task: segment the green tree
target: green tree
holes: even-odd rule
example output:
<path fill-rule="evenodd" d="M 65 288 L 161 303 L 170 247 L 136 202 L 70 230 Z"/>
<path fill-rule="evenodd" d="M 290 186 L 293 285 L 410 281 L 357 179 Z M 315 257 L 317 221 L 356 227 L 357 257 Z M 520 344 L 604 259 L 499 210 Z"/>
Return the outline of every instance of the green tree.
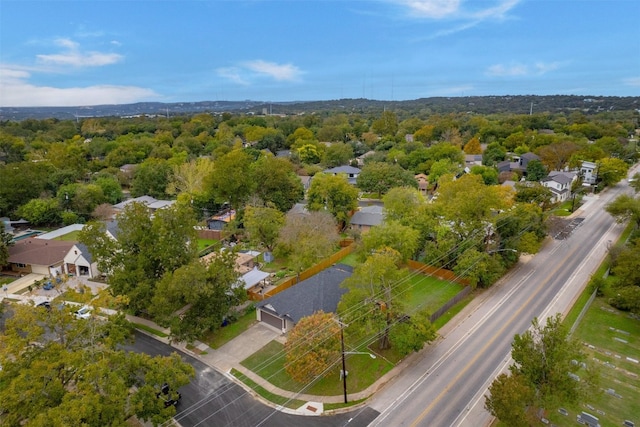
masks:
<path fill-rule="evenodd" d="M 19 216 L 25 219 L 34 225 L 55 225 L 61 223 L 61 209 L 58 200 L 51 198 L 45 199 L 39 198 L 31 199 L 31 200 L 19 208 L 17 212 Z"/>
<path fill-rule="evenodd" d="M 547 176 L 547 172 L 543 164 L 540 160 L 532 160 L 527 164 L 526 173 L 526 181 L 532 181 L 537 182 L 541 180 Z"/>
<path fill-rule="evenodd" d="M 79 240 L 87 246 L 98 264 L 100 270 L 108 275 L 111 290 L 114 295 L 126 295 L 131 303 L 131 309 L 136 313 L 148 311 L 158 282 L 166 272 L 173 271 L 195 259 L 197 255 L 195 221 L 190 207 L 179 203 L 169 208 L 158 209 L 151 218 L 147 207 L 140 203 L 130 203 L 118 217 L 119 235 L 115 241 L 106 235 L 103 223 L 88 224 L 80 233 Z"/>
<path fill-rule="evenodd" d="M 17 208 L 32 199 L 40 197 L 43 192 L 49 188 L 49 179 L 53 172 L 53 167 L 45 162 L 21 162 L 19 163 L 10 163 L 6 165 L 0 165 L 0 200 L 0 215 L 4 216 L 8 216 L 14 213 Z"/>
<path fill-rule="evenodd" d="M 623 223 L 629 220 L 635 223 L 636 228 L 640 227 L 640 199 L 638 199 L 626 194 L 621 194 L 609 204 L 605 206 L 605 210 L 616 219 L 617 223 Z"/>
<path fill-rule="evenodd" d="M 350 213 L 357 208 L 358 190 L 347 182 L 345 174 L 335 175 L 320 173 L 314 176 L 307 194 L 308 202 L 308 209 L 311 211 L 319 211 L 325 209 L 332 214 L 337 221 L 342 225 L 347 225 Z"/>
<path fill-rule="evenodd" d="M 498 185 L 498 173 L 497 168 L 480 165 L 475 165 L 471 167 L 470 171 L 472 174 L 476 174 L 482 176 L 485 185 Z"/>
<path fill-rule="evenodd" d="M 340 238 L 335 220 L 330 213 L 323 211 L 317 211 L 304 214 L 290 213 L 286 215 L 285 224 L 281 229 L 275 249 L 276 256 L 289 257 L 289 267 L 295 271 L 300 272 L 332 254 L 335 250 Z"/>
<path fill-rule="evenodd" d="M 312 315 L 302 318 L 289 333 L 285 345 L 285 370 L 296 381 L 303 384 L 313 381 L 324 373 L 340 356 L 340 327 L 332 313 L 326 313 L 319 311 Z"/>
<path fill-rule="evenodd" d="M 4 224 L 0 222 L 0 268 L 6 265 L 8 260 L 9 254 L 9 247 L 13 245 L 13 239 L 11 235 L 5 231 Z"/>
<path fill-rule="evenodd" d="M 625 177 L 626 177 L 629 166 L 623 160 L 615 158 L 604 158 L 599 161 L 597 176 L 604 186 L 613 186 Z"/>
<path fill-rule="evenodd" d="M 425 199 L 417 189 L 405 187 L 397 187 L 389 190 L 383 198 L 384 208 L 387 220 L 395 220 L 405 225 L 409 225 L 414 224 L 421 210 L 425 203 Z"/>
<path fill-rule="evenodd" d="M 396 113 L 391 111 L 384 111 L 378 119 L 374 120 L 371 127 L 372 131 L 382 136 L 395 136 L 398 130 L 398 119 Z"/>
<path fill-rule="evenodd" d="M 635 173 L 631 179 L 629 179 L 629 185 L 633 188 L 636 193 L 640 192 L 640 173 Z"/>
<path fill-rule="evenodd" d="M 173 406 L 167 407 L 155 395 L 166 381 L 175 389 L 188 383 L 194 375 L 194 369 L 175 353 L 170 356 L 153 356 L 122 350 L 123 346 L 131 336 L 129 324 L 123 315 L 116 315 L 104 320 L 93 318 L 76 320 L 70 308 L 62 306 L 46 310 L 18 304 L 10 306 L 11 313 L 0 336 L 0 366 L 0 397 L 3 409 L 0 420 L 3 426 L 46 425 L 102 427 L 106 425 L 125 426 L 132 415 L 157 425 L 169 420 L 176 413 Z M 29 404 L 25 406 L 25 396 L 29 396 Z"/>
<path fill-rule="evenodd" d="M 398 187 L 410 187 L 417 188 L 417 182 L 414 178 L 414 174 L 404 169 L 399 164 L 392 164 L 384 162 L 370 162 L 365 164 L 357 178 L 357 186 L 364 192 L 376 193 L 380 196 L 387 193 L 391 188 Z"/>
<path fill-rule="evenodd" d="M 205 192 L 205 183 L 206 177 L 212 173 L 214 168 L 213 162 L 207 158 L 199 158 L 187 162 L 172 166 L 172 173 L 166 191 L 168 194 L 172 195 L 185 193 L 192 196 L 201 194 Z"/>
<path fill-rule="evenodd" d="M 379 347 L 382 350 L 390 348 L 392 342 L 390 335 L 395 332 L 394 325 L 406 316 L 405 306 L 409 295 L 409 283 L 406 279 L 407 271 L 399 268 L 400 256 L 394 249 L 385 248 L 374 253 L 362 264 L 355 268 L 353 275 L 344 281 L 342 286 L 348 289 L 347 293 L 343 295 L 338 307 L 340 318 L 350 325 L 348 329 L 355 334 L 365 334 L 371 331 L 377 331 Z"/>
<path fill-rule="evenodd" d="M 261 156 L 252 166 L 253 175 L 256 183 L 258 183 L 255 194 L 266 203 L 271 203 L 282 212 L 287 212 L 298 202 L 304 198 L 304 187 L 301 180 L 295 173 L 291 162 L 287 159 L 270 156 Z"/>
<path fill-rule="evenodd" d="M 597 389 L 598 377 L 597 373 L 589 368 L 581 374 L 581 381 L 574 380 L 569 374 L 575 375 L 581 368 L 579 363 L 585 359 L 581 346 L 569 337 L 568 332 L 562 323 L 561 313 L 553 317 L 549 317 L 543 326 L 534 318 L 531 329 L 520 335 L 515 335 L 511 353 L 514 363 L 509 368 L 512 378 L 508 380 L 503 374 L 491 384 L 490 391 L 496 390 L 496 394 L 485 398 L 485 406 L 496 417 L 501 416 L 509 418 L 501 421 L 508 422 L 514 414 L 527 415 L 527 419 L 537 413 L 539 409 L 557 408 L 561 405 L 576 403 Z M 512 393 L 514 398 L 510 399 L 505 398 L 506 393 Z"/>
<path fill-rule="evenodd" d="M 501 373 L 493 382 L 489 388 L 490 398 L 485 396 L 485 408 L 493 415 L 506 425 L 516 427 L 529 427 L 535 424 L 538 420 L 537 414 L 531 413 L 534 411 L 529 406 L 534 398 L 532 389 L 526 385 L 524 378 L 518 374 L 509 375 L 505 373 Z"/>
<path fill-rule="evenodd" d="M 149 311 L 159 324 L 171 328 L 171 340 L 192 342 L 207 333 L 218 329 L 222 323 L 225 316 L 229 315 L 233 308 L 243 303 L 247 297 L 244 287 L 238 284 L 238 274 L 235 270 L 236 253 L 228 251 L 218 253 L 206 265 L 199 260 L 194 259 L 188 264 L 183 265 L 172 271 L 167 271 L 157 285 Z"/>
<path fill-rule="evenodd" d="M 246 208 L 244 219 L 244 226 L 251 242 L 256 245 L 263 245 L 268 251 L 272 251 L 274 248 L 281 230 L 285 223 L 285 217 L 283 213 L 277 209 L 266 207 L 252 207 L 250 206 Z"/>
<path fill-rule="evenodd" d="M 506 150 L 497 142 L 493 142 L 488 144 L 485 150 L 482 155 L 482 164 L 486 166 L 494 166 L 501 161 L 505 160 L 506 156 Z"/>
<path fill-rule="evenodd" d="M 379 250 L 386 248 L 390 248 L 396 251 L 400 256 L 401 261 L 405 262 L 416 254 L 418 248 L 419 236 L 419 231 L 409 226 L 403 225 L 400 222 L 392 220 L 388 220 L 382 224 L 371 228 L 371 230 L 364 235 L 362 241 L 362 252 L 365 256 Z"/>
<path fill-rule="evenodd" d="M 157 198 L 163 199 L 167 197 L 166 191 L 171 173 L 171 167 L 166 160 L 155 158 L 149 158 L 136 167 L 131 187 L 131 196 L 136 197 L 147 195 Z"/>
<path fill-rule="evenodd" d="M 86 184 L 74 183 L 59 187 L 57 194 L 58 203 L 61 208 L 65 210 L 70 210 L 85 218 L 89 218 L 91 214 L 97 206 L 107 201 L 101 186 L 97 184 Z"/>
<path fill-rule="evenodd" d="M 515 201 L 525 203 L 532 203 L 540 206 L 543 210 L 547 210 L 552 206 L 552 202 L 551 202 L 553 195 L 550 189 L 537 182 L 535 183 L 529 182 L 527 183 L 516 183 L 515 186 L 516 192 Z"/>
<path fill-rule="evenodd" d="M 327 168 L 331 168 L 347 164 L 354 156 L 354 154 L 352 146 L 341 142 L 336 142 L 338 143 L 333 143 L 326 148 L 323 154 L 322 162 Z"/>
<path fill-rule="evenodd" d="M 256 184 L 251 172 L 251 167 L 252 159 L 246 152 L 241 149 L 235 149 L 215 161 L 213 172 L 209 175 L 206 185 L 218 203 L 222 203 L 229 202 L 233 208 L 237 210 L 241 208 L 244 203 L 254 191 Z"/>
<path fill-rule="evenodd" d="M 123 194 L 121 186 L 119 182 L 115 176 L 109 175 L 107 176 L 100 176 L 95 180 L 95 184 L 99 186 L 102 190 L 102 192 L 107 202 L 113 205 L 118 203 L 123 200 Z"/>

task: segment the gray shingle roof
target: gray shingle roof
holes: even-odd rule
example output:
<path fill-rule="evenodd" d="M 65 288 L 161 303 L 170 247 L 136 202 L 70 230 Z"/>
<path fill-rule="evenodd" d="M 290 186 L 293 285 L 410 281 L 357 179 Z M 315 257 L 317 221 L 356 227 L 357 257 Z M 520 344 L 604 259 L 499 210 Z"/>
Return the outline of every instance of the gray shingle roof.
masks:
<path fill-rule="evenodd" d="M 257 307 L 280 317 L 288 317 L 296 323 L 302 318 L 321 310 L 328 313 L 335 312 L 341 297 L 348 290 L 340 287 L 341 283 L 352 274 L 352 267 L 341 264 L 337 264 L 324 270 L 304 281 L 259 303 Z"/>

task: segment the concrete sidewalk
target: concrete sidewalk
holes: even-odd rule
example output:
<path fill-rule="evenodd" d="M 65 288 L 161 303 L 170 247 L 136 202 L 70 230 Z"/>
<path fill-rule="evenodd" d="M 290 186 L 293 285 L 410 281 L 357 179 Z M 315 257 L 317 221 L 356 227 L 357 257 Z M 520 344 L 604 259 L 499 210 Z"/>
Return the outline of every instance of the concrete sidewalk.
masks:
<path fill-rule="evenodd" d="M 240 335 L 216 350 L 199 341 L 193 343 L 193 349 L 187 349 L 186 343 L 170 343 L 168 338 L 153 337 L 172 345 L 175 348 L 187 353 L 211 367 L 216 369 L 249 391 L 249 387 L 234 377 L 230 372 L 234 369 L 241 373 L 269 392 L 287 398 L 308 402 L 296 411 L 287 411 L 300 414 L 311 414 L 318 415 L 323 412 L 323 405 L 327 403 L 341 403 L 345 400 L 343 394 L 332 396 L 320 396 L 294 392 L 282 389 L 272 384 L 265 379 L 241 365 L 240 362 L 250 356 L 273 340 L 284 342 L 285 338 L 282 334 L 267 326 L 257 323 Z M 425 346 L 423 350 L 408 356 L 369 387 L 359 392 L 348 393 L 348 401 L 353 401 L 367 399 L 382 388 L 403 370 L 408 368 L 432 349 L 438 343 L 439 337 L 430 345 Z M 462 319 L 468 316 L 479 307 L 488 295 L 497 291 L 497 287 L 486 291 L 472 300 L 455 318 Z M 168 334 L 168 330 L 159 326 L 148 320 L 132 316 L 126 316 L 131 322 L 142 324 L 159 331 Z M 457 322 L 453 319 L 438 331 L 440 336 L 445 336 L 456 327 Z M 276 406 L 272 402 L 264 402 Z M 310 405 L 314 410 L 309 411 Z M 287 410 L 279 407 L 277 409 Z M 355 408 L 351 406 L 349 410 Z"/>

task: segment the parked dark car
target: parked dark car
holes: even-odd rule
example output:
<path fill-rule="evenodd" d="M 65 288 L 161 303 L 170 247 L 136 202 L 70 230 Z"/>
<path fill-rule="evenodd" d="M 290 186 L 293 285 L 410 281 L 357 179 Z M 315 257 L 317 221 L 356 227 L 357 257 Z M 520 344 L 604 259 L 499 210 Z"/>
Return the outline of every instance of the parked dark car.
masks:
<path fill-rule="evenodd" d="M 172 392 L 169 385 L 167 383 L 163 383 L 160 393 L 159 391 L 156 396 L 164 401 L 164 406 L 167 407 L 172 406 L 176 407 L 181 399 L 181 395 L 179 391 Z"/>

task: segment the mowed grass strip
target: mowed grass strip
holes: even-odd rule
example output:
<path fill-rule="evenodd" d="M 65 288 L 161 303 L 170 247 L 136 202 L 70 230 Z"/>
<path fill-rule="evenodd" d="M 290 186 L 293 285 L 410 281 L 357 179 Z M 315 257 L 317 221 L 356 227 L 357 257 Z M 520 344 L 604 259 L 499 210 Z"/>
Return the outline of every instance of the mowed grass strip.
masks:
<path fill-rule="evenodd" d="M 570 415 L 565 417 L 552 410 L 548 417 L 556 426 L 576 426 L 576 416 L 583 411 L 587 412 L 599 418 L 602 427 L 620 426 L 624 420 L 630 420 L 639 425 L 640 421 L 640 364 L 627 360 L 627 357 L 640 361 L 640 320 L 633 318 L 627 313 L 615 309 L 608 305 L 604 298 L 596 298 L 588 310 L 574 334 L 587 356 L 586 364 L 597 368 L 601 375 L 600 391 L 595 395 L 575 406 L 565 406 Z M 621 398 L 605 393 L 606 389 L 613 389 Z M 578 375 L 585 371 L 579 370 Z M 590 405 L 592 409 L 585 405 Z"/>
<path fill-rule="evenodd" d="M 343 392 L 343 383 L 340 377 L 341 364 L 339 358 L 333 367 L 328 370 L 327 374 L 310 385 L 299 383 L 291 378 L 285 370 L 285 358 L 284 345 L 276 341 L 272 341 L 257 352 L 241 362 L 241 365 L 257 374 L 274 385 L 284 390 L 322 396 L 340 396 Z M 393 364 L 380 357 L 373 359 L 366 354 L 346 355 L 348 393 L 353 393 L 364 390 L 392 368 Z"/>
<path fill-rule="evenodd" d="M 412 272 L 410 279 L 411 290 L 409 292 L 409 299 L 407 302 L 407 309 L 411 311 L 418 308 L 421 310 L 426 309 L 429 313 L 433 313 L 462 290 L 463 286 L 456 283 L 443 280 L 430 276 L 419 273 Z"/>

